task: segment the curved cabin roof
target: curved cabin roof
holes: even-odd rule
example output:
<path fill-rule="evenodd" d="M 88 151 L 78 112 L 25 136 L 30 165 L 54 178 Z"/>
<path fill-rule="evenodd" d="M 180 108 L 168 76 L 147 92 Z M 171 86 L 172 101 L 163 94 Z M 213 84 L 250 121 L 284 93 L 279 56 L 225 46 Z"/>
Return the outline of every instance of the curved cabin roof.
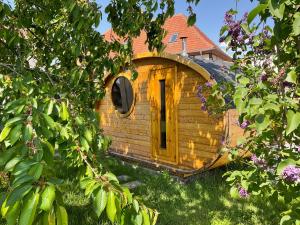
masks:
<path fill-rule="evenodd" d="M 192 60 L 200 66 L 206 69 L 210 74 L 215 81 L 219 83 L 220 82 L 230 82 L 234 83 L 235 81 L 235 74 L 230 69 L 232 63 L 226 62 L 224 61 L 222 62 L 203 59 L 199 59 L 193 58 L 195 59 L 190 59 Z"/>
<path fill-rule="evenodd" d="M 197 72 L 203 76 L 207 81 L 216 82 L 230 82 L 235 83 L 235 74 L 230 71 L 230 66 L 233 64 L 228 62 L 223 61 L 219 62 L 197 58 L 184 57 L 180 55 L 176 55 L 167 53 L 145 52 L 147 53 L 135 54 L 132 61 L 153 58 L 162 58 L 177 62 L 189 67 Z M 104 80 L 106 81 L 111 75 L 107 75 Z"/>

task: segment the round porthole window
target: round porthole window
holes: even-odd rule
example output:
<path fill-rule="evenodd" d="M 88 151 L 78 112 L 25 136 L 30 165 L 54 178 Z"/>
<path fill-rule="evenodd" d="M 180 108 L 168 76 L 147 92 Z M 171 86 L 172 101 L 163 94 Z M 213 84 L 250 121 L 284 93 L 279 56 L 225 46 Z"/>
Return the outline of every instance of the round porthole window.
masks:
<path fill-rule="evenodd" d="M 123 114 L 127 114 L 130 110 L 132 106 L 134 98 L 133 97 L 133 89 L 131 83 L 126 77 L 122 76 L 119 76 L 114 82 L 112 88 L 112 101 L 115 107 L 118 111 L 119 113 Z"/>

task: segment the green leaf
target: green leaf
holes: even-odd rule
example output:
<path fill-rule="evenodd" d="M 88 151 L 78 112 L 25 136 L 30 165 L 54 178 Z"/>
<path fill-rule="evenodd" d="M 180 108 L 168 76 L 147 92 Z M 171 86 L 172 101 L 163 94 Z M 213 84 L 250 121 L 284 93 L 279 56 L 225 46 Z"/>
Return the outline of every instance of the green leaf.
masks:
<path fill-rule="evenodd" d="M 7 203 L 7 197 L 2 204 L 1 207 L 1 214 L 4 219 L 9 209 L 9 205 L 8 207 L 6 203 Z"/>
<path fill-rule="evenodd" d="M 53 203 L 55 199 L 55 192 L 56 190 L 54 185 L 48 185 L 44 190 L 41 196 L 41 200 L 40 209 L 44 210 L 45 211 L 50 211 L 52 207 Z"/>
<path fill-rule="evenodd" d="M 43 225 L 56 225 L 56 221 L 55 212 L 56 211 L 52 210 L 48 212 L 44 212 L 43 214 L 42 221 Z"/>
<path fill-rule="evenodd" d="M 91 144 L 93 140 L 93 136 L 91 131 L 89 129 L 85 129 L 84 134 L 85 139 L 89 142 L 87 143 L 90 143 Z"/>
<path fill-rule="evenodd" d="M 23 140 L 26 142 L 31 140 L 32 139 L 33 129 L 31 124 L 27 124 L 25 128 L 24 127 L 23 136 Z"/>
<path fill-rule="evenodd" d="M 23 126 L 22 124 L 19 124 L 17 125 L 11 130 L 9 138 L 10 140 L 11 145 L 14 145 L 19 139 L 21 135 L 21 130 Z"/>
<path fill-rule="evenodd" d="M 296 113 L 292 110 L 288 110 L 287 115 L 287 121 L 286 134 L 288 135 L 292 132 L 297 129 L 300 123 L 300 112 L 296 112 Z"/>
<path fill-rule="evenodd" d="M 13 205 L 18 201 L 22 199 L 25 195 L 29 193 L 29 192 L 32 188 L 33 186 L 30 184 L 25 184 L 27 185 L 21 186 L 13 190 L 9 195 L 7 199 L 6 205 L 8 206 L 12 206 Z"/>
<path fill-rule="evenodd" d="M 134 223 L 135 221 L 135 225 L 142 225 L 143 219 L 143 217 L 141 213 L 140 213 L 136 215 L 135 219 Z"/>
<path fill-rule="evenodd" d="M 133 202 L 133 208 L 135 209 L 136 213 L 139 213 L 139 205 L 138 201 L 134 199 Z"/>
<path fill-rule="evenodd" d="M 249 24 L 244 23 L 242 24 L 241 25 L 241 26 L 246 33 L 246 34 L 250 35 L 251 31 L 250 33 L 250 29 L 248 25 Z"/>
<path fill-rule="evenodd" d="M 250 79 L 246 77 L 241 77 L 238 81 L 240 82 L 238 83 L 245 85 L 245 87 L 248 83 L 249 85 Z"/>
<path fill-rule="evenodd" d="M 270 11 L 272 15 L 280 19 L 281 21 L 283 18 L 283 17 L 285 9 L 285 3 L 281 3 L 281 1 L 275 0 L 269 0 L 268 4 L 269 6 Z"/>
<path fill-rule="evenodd" d="M 84 137 L 80 137 L 80 142 L 83 148 L 87 151 L 88 151 L 90 147 L 89 148 L 89 143 L 87 141 Z"/>
<path fill-rule="evenodd" d="M 226 25 L 222 27 L 220 31 L 220 34 L 219 35 L 221 36 L 230 28 Z"/>
<path fill-rule="evenodd" d="M 142 212 L 143 221 L 143 225 L 151 225 L 150 220 L 149 214 L 148 214 L 146 209 L 143 209 Z"/>
<path fill-rule="evenodd" d="M 240 197 L 238 189 L 234 186 L 232 186 L 230 190 L 230 195 L 232 198 L 237 199 Z"/>
<path fill-rule="evenodd" d="M 20 116 L 16 117 L 13 118 L 8 120 L 5 125 L 7 127 L 12 125 L 23 120 L 24 118 Z"/>
<path fill-rule="evenodd" d="M 37 206 L 39 202 L 40 194 L 38 193 L 32 193 L 29 197 L 27 201 L 25 201 L 22 207 L 19 223 L 19 225 L 32 225 L 35 218 L 37 207 Z"/>
<path fill-rule="evenodd" d="M 107 216 L 109 220 L 113 223 L 114 223 L 117 210 L 116 207 L 115 201 L 115 197 L 114 192 L 110 191 L 109 190 L 108 196 L 106 210 Z"/>
<path fill-rule="evenodd" d="M 196 14 L 194 13 L 188 17 L 188 21 L 187 22 L 189 26 L 191 26 L 195 24 L 196 20 Z"/>
<path fill-rule="evenodd" d="M 61 119 L 65 121 L 68 120 L 69 116 L 69 115 L 66 103 L 64 102 L 62 102 L 61 109 L 61 114 L 60 112 L 61 118 Z"/>
<path fill-rule="evenodd" d="M 109 181 L 113 181 L 117 183 L 119 183 L 119 182 L 117 178 L 113 173 L 109 172 L 105 173 L 104 176 L 108 178 Z"/>
<path fill-rule="evenodd" d="M 2 167 L 12 158 L 16 151 L 16 147 L 15 147 L 5 150 L 4 151 L 0 153 L 0 167 Z"/>
<path fill-rule="evenodd" d="M 284 169 L 288 166 L 292 165 L 296 165 L 296 161 L 292 159 L 287 159 L 282 161 L 278 164 L 277 171 L 277 175 L 281 175 Z"/>
<path fill-rule="evenodd" d="M 11 206 L 7 213 L 5 217 L 7 222 L 7 225 L 16 225 L 17 223 L 20 212 L 20 201 L 17 201 L 12 208 Z"/>
<path fill-rule="evenodd" d="M 80 180 L 80 188 L 82 189 L 86 189 L 87 185 L 93 180 L 91 177 L 86 177 Z"/>
<path fill-rule="evenodd" d="M 16 157 L 12 159 L 6 164 L 6 165 L 4 169 L 4 171 L 12 171 L 14 168 L 22 159 L 21 157 Z"/>
<path fill-rule="evenodd" d="M 85 195 L 88 196 L 97 188 L 101 185 L 98 183 L 97 184 L 95 180 L 91 180 L 86 186 Z"/>
<path fill-rule="evenodd" d="M 128 204 L 132 204 L 133 200 L 132 195 L 130 192 L 130 190 L 126 187 L 124 188 L 123 189 L 123 193 L 127 200 Z"/>
<path fill-rule="evenodd" d="M 296 36 L 300 35 L 300 14 L 299 12 L 295 14 L 295 19 L 293 23 L 293 34 Z"/>
<path fill-rule="evenodd" d="M 19 177 L 15 179 L 12 185 L 12 188 L 18 188 L 19 186 L 25 184 L 23 183 L 32 182 L 34 180 L 33 177 L 26 174 L 24 175 Z"/>
<path fill-rule="evenodd" d="M 255 122 L 256 128 L 258 131 L 262 131 L 266 129 L 269 125 L 271 123 L 270 119 L 270 115 L 268 115 L 258 114 L 255 119 Z"/>
<path fill-rule="evenodd" d="M 247 23 L 249 24 L 254 20 L 256 16 L 267 8 L 267 4 L 259 4 L 258 6 L 251 10 L 252 11 L 248 14 Z"/>
<path fill-rule="evenodd" d="M 138 73 L 135 69 L 134 71 L 132 71 L 131 79 L 132 81 L 136 80 L 137 76 L 138 78 Z"/>
<path fill-rule="evenodd" d="M 32 160 L 25 159 L 23 160 L 19 163 L 16 166 L 13 171 L 13 175 L 17 176 L 21 174 L 27 173 L 27 172 L 33 165 L 37 164 L 37 162 Z"/>
<path fill-rule="evenodd" d="M 285 215 L 281 218 L 280 223 L 280 225 L 288 224 L 290 224 L 286 222 L 288 222 L 293 218 L 289 215 Z"/>
<path fill-rule="evenodd" d="M 103 189 L 99 189 L 96 193 L 93 201 L 93 208 L 95 212 L 98 217 L 98 219 L 105 208 L 107 203 L 107 194 Z"/>
<path fill-rule="evenodd" d="M 11 130 L 11 127 L 7 126 L 5 127 L 4 127 L 0 135 L 0 142 L 2 142 L 9 134 Z"/>
<path fill-rule="evenodd" d="M 43 158 L 47 164 L 52 164 L 53 162 L 55 151 L 54 146 L 53 148 L 52 144 L 47 141 L 43 141 L 45 142 L 42 142 L 43 150 Z"/>
<path fill-rule="evenodd" d="M 57 221 L 57 225 L 68 225 L 68 215 L 66 210 L 63 206 L 59 205 L 57 205 L 56 208 Z"/>
<path fill-rule="evenodd" d="M 45 121 L 50 128 L 53 129 L 56 127 L 56 124 L 52 118 L 46 114 L 42 113 L 44 114 L 42 114 L 45 120 Z"/>
<path fill-rule="evenodd" d="M 286 79 L 284 79 L 288 82 L 290 82 L 296 84 L 297 82 L 297 74 L 295 70 L 291 70 L 287 75 Z"/>
<path fill-rule="evenodd" d="M 249 100 L 249 104 L 254 105 L 261 105 L 263 103 L 262 99 L 254 97 Z"/>
<path fill-rule="evenodd" d="M 29 171 L 28 170 L 28 175 L 34 176 L 33 177 L 36 182 L 40 177 L 43 171 L 43 164 L 39 163 L 34 165 L 33 165 Z"/>
<path fill-rule="evenodd" d="M 50 100 L 47 106 L 46 113 L 48 115 L 50 115 L 52 113 L 53 109 L 54 101 L 52 100 Z"/>

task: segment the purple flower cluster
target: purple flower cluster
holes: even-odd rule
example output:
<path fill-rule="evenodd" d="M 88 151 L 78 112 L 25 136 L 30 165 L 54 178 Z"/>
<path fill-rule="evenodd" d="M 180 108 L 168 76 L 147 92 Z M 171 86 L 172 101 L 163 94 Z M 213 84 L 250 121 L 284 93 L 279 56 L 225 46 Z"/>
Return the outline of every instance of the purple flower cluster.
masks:
<path fill-rule="evenodd" d="M 201 108 L 202 111 L 207 111 L 207 107 L 204 105 L 202 105 Z"/>
<path fill-rule="evenodd" d="M 206 82 L 205 85 L 206 87 L 211 88 L 212 87 L 212 83 L 210 82 Z"/>
<path fill-rule="evenodd" d="M 242 187 L 240 187 L 239 190 L 239 194 L 241 198 L 245 198 L 249 197 L 249 192 L 248 194 L 247 190 Z"/>
<path fill-rule="evenodd" d="M 267 76 L 266 72 L 262 72 L 261 77 L 260 75 L 260 79 L 263 83 L 264 82 L 268 80 L 268 76 Z"/>
<path fill-rule="evenodd" d="M 288 166 L 283 170 L 282 175 L 283 179 L 287 181 L 292 182 L 300 183 L 300 168 L 297 167 L 293 165 L 290 165 Z"/>
<path fill-rule="evenodd" d="M 268 164 L 266 160 L 260 157 L 257 157 L 254 153 L 251 157 L 251 160 L 254 164 L 255 165 L 259 168 L 263 169 L 266 172 L 268 172 L 272 174 L 275 174 L 276 169 L 276 165 L 271 166 L 269 165 Z"/>
<path fill-rule="evenodd" d="M 243 124 L 240 124 L 240 126 L 242 129 L 246 129 L 250 124 L 251 123 L 247 120 L 246 120 L 241 123 Z"/>
<path fill-rule="evenodd" d="M 254 153 L 251 157 L 252 162 L 256 165 L 260 167 L 266 167 L 266 161 L 264 159 L 257 157 Z"/>
<path fill-rule="evenodd" d="M 225 15 L 224 20 L 225 23 L 228 27 L 228 36 L 229 34 L 232 38 L 231 42 L 229 44 L 230 47 L 238 47 L 236 46 L 245 44 L 246 40 L 252 40 L 249 37 L 242 28 L 241 24 L 245 22 L 248 16 L 248 12 L 247 14 L 246 12 L 241 20 L 236 20 L 234 19 L 232 11 L 227 11 Z M 225 37 L 221 37 L 219 41 L 222 42 L 225 40 Z"/>
<path fill-rule="evenodd" d="M 198 88 L 197 96 L 199 97 L 202 104 L 201 109 L 203 111 L 207 111 L 207 109 L 206 104 L 207 100 L 203 94 L 202 91 L 203 93 L 203 88 L 204 87 L 200 86 Z M 211 87 L 212 86 L 210 82 L 209 82 L 205 83 L 206 88 L 207 87 Z"/>

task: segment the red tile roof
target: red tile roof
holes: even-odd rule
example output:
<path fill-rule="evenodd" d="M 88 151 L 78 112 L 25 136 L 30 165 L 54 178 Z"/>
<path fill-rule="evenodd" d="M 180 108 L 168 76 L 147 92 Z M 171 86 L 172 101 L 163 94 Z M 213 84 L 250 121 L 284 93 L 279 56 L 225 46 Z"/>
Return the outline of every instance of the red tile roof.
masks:
<path fill-rule="evenodd" d="M 182 50 L 182 44 L 180 38 L 185 36 L 187 39 L 187 53 L 204 52 L 202 51 L 213 50 L 218 52 L 218 56 L 222 58 L 226 61 L 231 61 L 231 58 L 226 54 L 197 27 L 195 26 L 188 26 L 187 21 L 187 17 L 182 14 L 178 14 L 166 20 L 165 25 L 163 26 L 167 33 L 166 37 L 163 40 L 163 42 L 166 46 L 165 52 L 173 54 L 180 54 Z M 146 43 L 145 45 L 146 37 L 146 33 L 143 31 L 140 36 L 133 40 L 133 48 L 134 54 L 143 53 L 149 51 Z M 112 40 L 112 38 L 119 39 L 110 28 L 104 35 L 106 40 Z M 176 33 L 178 33 L 178 36 L 175 42 L 169 42 L 171 36 Z"/>

